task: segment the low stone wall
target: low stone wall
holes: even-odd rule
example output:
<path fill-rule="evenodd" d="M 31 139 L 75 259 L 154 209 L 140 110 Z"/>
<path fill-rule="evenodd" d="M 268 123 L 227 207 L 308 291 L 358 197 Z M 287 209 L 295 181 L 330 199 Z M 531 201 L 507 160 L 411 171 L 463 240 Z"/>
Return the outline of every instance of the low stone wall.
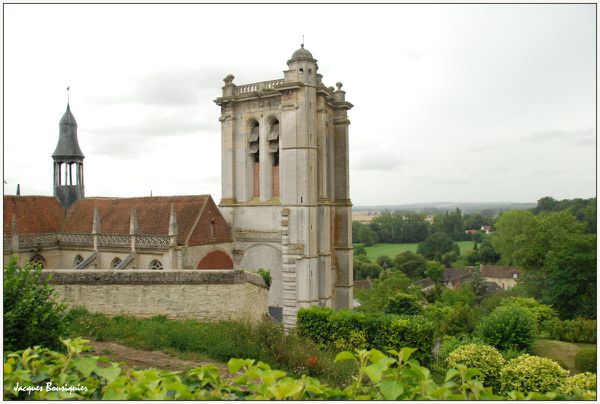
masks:
<path fill-rule="evenodd" d="M 46 270 L 42 271 L 58 294 L 61 300 L 70 307 L 84 307 L 90 311 L 113 315 L 125 314 L 141 317 L 161 315 L 176 319 L 218 320 L 247 319 L 255 321 L 265 316 L 268 310 L 268 293 L 265 283 L 260 276 L 240 270 L 172 270 L 166 271 L 144 270 Z"/>

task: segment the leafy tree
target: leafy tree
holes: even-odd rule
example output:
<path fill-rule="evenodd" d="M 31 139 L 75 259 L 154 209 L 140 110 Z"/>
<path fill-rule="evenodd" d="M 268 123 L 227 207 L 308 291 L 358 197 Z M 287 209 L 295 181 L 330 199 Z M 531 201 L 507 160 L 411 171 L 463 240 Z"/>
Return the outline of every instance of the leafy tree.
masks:
<path fill-rule="evenodd" d="M 482 239 L 481 245 L 479 251 L 480 262 L 484 264 L 492 264 L 497 262 L 500 258 L 499 254 L 493 247 L 491 242 L 489 238 Z"/>
<path fill-rule="evenodd" d="M 366 258 L 367 253 L 365 248 L 361 245 L 355 245 L 353 251 L 353 255 L 356 256 L 365 256 Z"/>
<path fill-rule="evenodd" d="M 425 277 L 430 278 L 433 282 L 437 283 L 441 283 L 443 278 L 444 266 L 436 261 L 427 261 L 425 271 Z"/>
<path fill-rule="evenodd" d="M 59 339 L 66 331 L 64 318 L 65 314 L 65 306 L 56 302 L 56 293 L 48 283 L 42 277 L 40 269 L 33 264 L 29 263 L 19 268 L 16 257 L 12 257 L 4 271 L 3 288 L 3 301 L 4 315 L 3 319 L 4 331 L 4 350 L 15 350 L 22 349 L 36 345 L 40 345 L 50 348 L 60 348 L 61 344 Z"/>
<path fill-rule="evenodd" d="M 470 251 L 466 251 L 463 255 L 466 264 L 470 266 L 474 266 L 478 264 L 480 261 L 480 255 L 478 251 L 472 250 Z"/>
<path fill-rule="evenodd" d="M 441 258 L 441 263 L 447 268 L 451 268 L 454 262 L 456 262 L 459 258 L 459 256 L 457 252 L 454 251 L 443 254 Z"/>
<path fill-rule="evenodd" d="M 477 303 L 480 303 L 483 299 L 487 291 L 487 287 L 484 282 L 480 272 L 479 267 L 473 271 L 470 284 L 473 292 L 475 295 Z"/>
<path fill-rule="evenodd" d="M 427 239 L 418 245 L 417 252 L 427 258 L 434 259 L 439 262 L 442 262 L 442 257 L 444 254 L 454 252 L 458 257 L 459 251 L 459 247 L 446 233 L 435 233 L 427 238 Z"/>
<path fill-rule="evenodd" d="M 479 213 L 473 213 L 475 214 L 470 214 L 464 215 L 463 220 L 464 229 L 467 230 L 479 230 L 485 224 L 487 224 L 485 219 L 484 216 Z"/>
<path fill-rule="evenodd" d="M 511 349 L 519 351 L 530 349 L 535 339 L 536 333 L 535 321 L 531 312 L 523 307 L 515 306 L 501 306 L 496 309 L 488 316 L 483 319 L 479 327 L 479 331 L 485 342 L 493 346 L 502 351 Z"/>
<path fill-rule="evenodd" d="M 500 215 L 495 224 L 496 230 L 491 239 L 493 248 L 500 254 L 500 262 L 504 265 L 514 265 L 514 260 L 513 255 L 517 247 L 517 236 L 521 235 L 533 220 L 534 216 L 531 212 L 520 210 L 505 211 Z"/>
<path fill-rule="evenodd" d="M 384 312 L 387 314 L 408 315 L 418 315 L 421 311 L 421 306 L 418 297 L 412 294 L 404 293 L 401 292 L 390 298 L 388 303 L 385 308 Z"/>
<path fill-rule="evenodd" d="M 542 212 L 550 212 L 554 210 L 558 203 L 555 199 L 549 196 L 548 196 L 540 198 L 537 202 L 537 206 L 531 210 L 536 215 Z"/>
<path fill-rule="evenodd" d="M 366 246 L 372 246 L 375 242 L 375 235 L 369 228 L 365 226 L 366 227 L 362 227 L 359 229 L 358 238 L 359 242 Z"/>
<path fill-rule="evenodd" d="M 377 264 L 381 266 L 381 267 L 385 269 L 389 269 L 392 268 L 393 264 L 393 262 L 391 258 L 389 256 L 385 255 L 382 255 L 377 258 Z"/>
<path fill-rule="evenodd" d="M 406 251 L 394 257 L 393 264 L 393 269 L 402 271 L 405 274 L 412 279 L 421 279 L 425 277 L 426 267 L 427 260 L 420 254 L 416 254 L 410 251 Z"/>
<path fill-rule="evenodd" d="M 552 213 L 543 213 L 537 216 L 518 239 L 518 249 L 515 253 L 515 260 L 524 270 L 522 281 L 526 289 L 543 303 L 553 306 L 562 318 L 571 318 L 577 315 L 596 316 L 596 236 L 586 233 L 587 225 L 565 211 Z"/>
<path fill-rule="evenodd" d="M 382 273 L 379 279 L 373 281 L 371 289 L 360 289 L 356 291 L 357 298 L 360 302 L 359 310 L 366 312 L 383 312 L 390 298 L 401 292 L 407 292 L 412 281 L 403 273 L 399 271 L 389 271 Z"/>
<path fill-rule="evenodd" d="M 438 215 L 434 216 L 434 227 L 437 232 L 445 233 L 453 239 L 459 241 L 464 240 L 465 236 L 465 231 L 464 227 L 462 214 L 458 206 L 454 212 L 450 212 L 446 211 L 444 215 Z"/>

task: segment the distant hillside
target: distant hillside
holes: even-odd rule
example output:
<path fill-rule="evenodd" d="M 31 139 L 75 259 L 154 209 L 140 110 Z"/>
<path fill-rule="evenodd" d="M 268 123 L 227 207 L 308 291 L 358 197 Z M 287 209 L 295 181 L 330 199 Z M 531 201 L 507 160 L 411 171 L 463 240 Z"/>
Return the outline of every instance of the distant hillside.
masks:
<path fill-rule="evenodd" d="M 429 214 L 442 213 L 456 209 L 457 207 L 461 210 L 463 214 L 470 213 L 481 213 L 483 210 L 486 215 L 498 215 L 500 212 L 508 210 L 525 210 L 535 207 L 537 203 L 498 202 L 430 202 L 428 203 L 419 203 L 395 205 L 359 206 L 353 206 L 353 212 L 381 212 L 385 210 L 393 212 L 396 211 L 408 211 L 419 212 Z"/>

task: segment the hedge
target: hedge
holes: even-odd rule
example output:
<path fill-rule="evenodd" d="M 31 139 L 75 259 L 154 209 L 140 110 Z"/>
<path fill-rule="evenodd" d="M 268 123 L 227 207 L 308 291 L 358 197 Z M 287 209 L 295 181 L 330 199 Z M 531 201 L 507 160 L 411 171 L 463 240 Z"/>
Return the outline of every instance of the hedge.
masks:
<path fill-rule="evenodd" d="M 566 320 L 562 321 L 557 319 L 550 319 L 542 323 L 542 336 L 546 338 L 570 342 L 583 343 L 596 343 L 597 340 L 596 335 L 597 329 L 596 320 L 578 317 L 572 320 Z"/>
<path fill-rule="evenodd" d="M 297 333 L 301 336 L 312 340 L 329 349 L 336 350 L 342 349 L 351 350 L 360 349 L 399 350 L 404 347 L 418 348 L 413 357 L 422 363 L 429 363 L 434 343 L 435 324 L 421 316 L 405 316 L 356 312 L 349 310 L 335 311 L 331 309 L 318 307 L 300 309 L 297 318 Z"/>

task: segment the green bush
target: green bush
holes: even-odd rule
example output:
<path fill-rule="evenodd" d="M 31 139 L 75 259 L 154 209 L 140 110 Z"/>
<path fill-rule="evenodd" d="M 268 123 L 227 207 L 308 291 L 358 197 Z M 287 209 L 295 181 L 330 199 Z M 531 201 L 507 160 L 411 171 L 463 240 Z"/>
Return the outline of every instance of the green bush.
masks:
<path fill-rule="evenodd" d="M 388 303 L 384 311 L 386 314 L 409 315 L 415 315 L 421 313 L 421 306 L 418 297 L 414 295 L 405 293 L 397 293 L 394 297 L 390 298 Z"/>
<path fill-rule="evenodd" d="M 501 391 L 506 392 L 513 390 L 524 392 L 530 391 L 543 393 L 558 390 L 570 372 L 561 367 L 558 363 L 550 359 L 525 354 L 509 361 L 509 362 L 501 368 L 500 375 Z"/>
<path fill-rule="evenodd" d="M 4 327 L 4 350 L 15 350 L 37 345 L 43 345 L 50 348 L 61 348 L 59 337 L 65 334 L 65 306 L 56 302 L 56 293 L 52 288 L 42 277 L 41 271 L 32 264 L 26 264 L 22 268 L 18 268 L 16 257 L 12 257 L 4 271 L 3 287 Z"/>
<path fill-rule="evenodd" d="M 366 347 L 379 349 L 385 351 L 391 349 L 399 350 L 404 347 L 413 347 L 417 349 L 414 357 L 424 363 L 430 361 L 434 340 L 435 327 L 433 323 L 421 316 L 401 316 L 359 312 L 348 310 L 334 311 L 328 308 L 310 307 L 299 310 L 297 320 L 297 333 L 329 349 L 337 349 L 342 346 L 358 349 Z"/>
<path fill-rule="evenodd" d="M 542 331 L 542 324 L 555 319 L 558 319 L 558 314 L 552 307 L 539 302 L 533 298 L 527 297 L 507 297 L 500 302 L 500 306 L 516 306 L 528 309 L 532 314 L 535 321 L 536 328 L 539 335 Z"/>
<path fill-rule="evenodd" d="M 348 383 L 333 387 L 304 374 L 297 379 L 258 360 L 232 358 L 227 363 L 228 374 L 224 376 L 216 365 L 208 365 L 194 368 L 185 373 L 152 369 L 138 370 L 131 368 L 124 368 L 104 357 L 81 355 L 89 347 L 84 344 L 88 341 L 77 338 L 73 340 L 63 340 L 69 355 L 38 347 L 16 352 L 7 352 L 4 356 L 4 399 L 63 400 L 190 400 L 290 400 L 294 401 L 325 400 L 494 400 L 509 398 L 515 400 L 547 400 L 555 398 L 582 398 L 581 390 L 575 389 L 574 397 L 552 394 L 510 392 L 503 396 L 494 393 L 491 387 L 485 387 L 477 378 L 482 372 L 461 365 L 446 372 L 444 384 L 439 385 L 432 379 L 430 371 L 411 358 L 413 349 L 405 348 L 388 356 L 377 350 L 363 350 L 353 353 L 346 351 L 340 352 L 335 359 L 336 363 L 347 363 L 353 366 L 357 375 Z M 312 365 L 317 359 L 311 358 Z"/>
<path fill-rule="evenodd" d="M 596 343 L 596 320 L 579 317 L 572 320 L 566 320 L 562 321 L 557 319 L 549 319 L 542 323 L 542 335 L 547 338 L 552 339 L 570 342 Z"/>
<path fill-rule="evenodd" d="M 535 321 L 530 311 L 524 308 L 516 306 L 502 306 L 493 311 L 491 314 L 483 319 L 478 329 L 484 340 L 488 344 L 493 346 L 502 351 L 511 349 L 516 350 L 529 350 L 533 343 L 536 335 L 535 325 Z"/>
<path fill-rule="evenodd" d="M 272 282 L 272 278 L 270 272 L 264 269 L 260 269 L 259 268 L 258 273 L 263 279 L 267 287 L 269 290 Z"/>
<path fill-rule="evenodd" d="M 493 347 L 483 344 L 467 344 L 460 347 L 450 353 L 447 362 L 449 367 L 454 368 L 461 364 L 471 368 L 477 368 L 484 375 L 480 377 L 484 383 L 490 385 L 494 385 L 498 383 L 501 368 L 505 364 L 505 360 L 501 354 Z"/>
<path fill-rule="evenodd" d="M 570 396 L 574 396 L 578 393 L 582 395 L 587 400 L 596 400 L 596 396 L 597 384 L 596 386 L 597 378 L 596 373 L 587 372 L 574 375 L 567 378 L 559 391 Z"/>
<path fill-rule="evenodd" d="M 597 350 L 594 348 L 582 348 L 577 351 L 575 358 L 575 363 L 576 369 L 580 372 L 596 372 L 597 360 Z"/>

